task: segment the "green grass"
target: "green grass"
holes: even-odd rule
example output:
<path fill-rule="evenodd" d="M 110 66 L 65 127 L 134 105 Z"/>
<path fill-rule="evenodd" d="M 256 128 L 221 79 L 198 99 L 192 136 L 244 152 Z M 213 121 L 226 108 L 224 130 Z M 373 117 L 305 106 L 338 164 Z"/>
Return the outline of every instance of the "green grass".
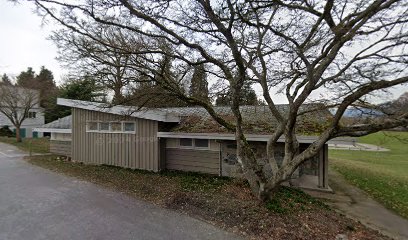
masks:
<path fill-rule="evenodd" d="M 384 147 L 391 150 L 387 152 L 354 151 L 342 150 L 329 150 L 331 165 L 335 170 L 339 172 L 350 182 L 362 189 L 390 209 L 391 209 L 408 219 L 408 132 L 381 132 L 359 138 L 359 142 L 372 144 Z"/>
<path fill-rule="evenodd" d="M 49 139 L 47 138 L 24 138 L 22 142 L 17 142 L 15 137 L 0 137 L 0 142 L 2 142 L 10 144 L 15 146 L 22 150 L 29 152 L 30 148 L 33 153 L 49 153 Z"/>

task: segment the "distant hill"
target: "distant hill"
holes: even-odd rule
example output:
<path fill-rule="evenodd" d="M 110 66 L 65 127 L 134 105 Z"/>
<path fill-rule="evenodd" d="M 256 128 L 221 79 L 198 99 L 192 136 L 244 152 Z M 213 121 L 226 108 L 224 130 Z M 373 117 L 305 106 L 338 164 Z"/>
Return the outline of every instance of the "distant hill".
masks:
<path fill-rule="evenodd" d="M 398 99 L 380 104 L 376 106 L 377 110 L 368 108 L 354 107 L 348 107 L 343 116 L 343 117 L 350 118 L 362 118 L 360 117 L 366 118 L 383 116 L 385 114 L 383 113 L 390 114 L 395 114 L 399 113 L 406 112 L 408 111 L 408 92 L 404 92 Z M 329 110 L 334 115 L 337 109 L 335 108 Z"/>
<path fill-rule="evenodd" d="M 377 117 L 382 115 L 384 114 L 380 111 L 372 109 L 366 108 L 362 108 L 350 107 L 344 112 L 343 117 L 350 118 L 362 118 Z M 337 109 L 330 109 L 331 114 L 335 114 L 335 113 Z"/>

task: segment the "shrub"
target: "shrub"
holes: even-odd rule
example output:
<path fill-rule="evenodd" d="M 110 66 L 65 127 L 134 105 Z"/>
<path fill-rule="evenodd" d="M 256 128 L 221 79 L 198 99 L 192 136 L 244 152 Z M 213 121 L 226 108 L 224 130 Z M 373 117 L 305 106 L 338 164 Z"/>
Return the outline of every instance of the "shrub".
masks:
<path fill-rule="evenodd" d="M 14 132 L 10 130 L 9 126 L 4 126 L 0 128 L 0 136 L 10 137 L 14 137 L 16 135 L 13 133 Z"/>

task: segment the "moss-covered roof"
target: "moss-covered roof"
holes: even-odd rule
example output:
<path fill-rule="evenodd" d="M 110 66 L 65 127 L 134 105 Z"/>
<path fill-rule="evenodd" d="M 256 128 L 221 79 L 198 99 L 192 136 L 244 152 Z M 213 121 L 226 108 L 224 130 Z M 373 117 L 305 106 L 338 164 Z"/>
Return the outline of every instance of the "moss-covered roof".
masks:
<path fill-rule="evenodd" d="M 180 132 L 201 133 L 205 132 L 212 133 L 228 133 L 229 131 L 214 120 L 212 118 L 204 108 L 194 107 L 183 108 L 167 108 L 166 111 L 180 116 L 181 118 L 180 124 L 170 130 L 176 132 Z M 243 123 L 243 128 L 246 133 L 255 134 L 272 134 L 277 123 L 276 118 L 272 115 L 267 106 L 243 106 L 240 108 L 244 124 Z M 316 105 L 303 105 L 301 111 L 316 109 L 316 110 L 298 117 L 298 123 L 296 129 L 297 133 L 304 135 L 311 135 L 321 133 L 331 118 L 330 112 L 326 110 L 317 110 Z M 215 111 L 225 119 L 233 121 L 234 117 L 230 108 L 231 107 L 215 107 Z M 287 114 L 288 105 L 277 105 L 282 114 Z"/>

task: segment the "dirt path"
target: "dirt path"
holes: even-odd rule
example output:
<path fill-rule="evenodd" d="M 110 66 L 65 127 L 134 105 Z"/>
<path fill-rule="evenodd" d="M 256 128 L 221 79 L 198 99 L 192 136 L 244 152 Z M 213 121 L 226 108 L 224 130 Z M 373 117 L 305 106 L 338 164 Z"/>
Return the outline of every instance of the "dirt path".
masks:
<path fill-rule="evenodd" d="M 358 188 L 349 184 L 338 172 L 330 171 L 330 186 L 334 191 L 336 193 L 328 193 L 307 191 L 308 193 L 316 197 L 326 199 L 328 204 L 339 210 L 346 215 L 372 228 L 380 231 L 384 234 L 395 239 L 408 239 L 408 221 L 400 216 L 382 206 L 382 205 L 375 201 L 364 192 Z"/>

